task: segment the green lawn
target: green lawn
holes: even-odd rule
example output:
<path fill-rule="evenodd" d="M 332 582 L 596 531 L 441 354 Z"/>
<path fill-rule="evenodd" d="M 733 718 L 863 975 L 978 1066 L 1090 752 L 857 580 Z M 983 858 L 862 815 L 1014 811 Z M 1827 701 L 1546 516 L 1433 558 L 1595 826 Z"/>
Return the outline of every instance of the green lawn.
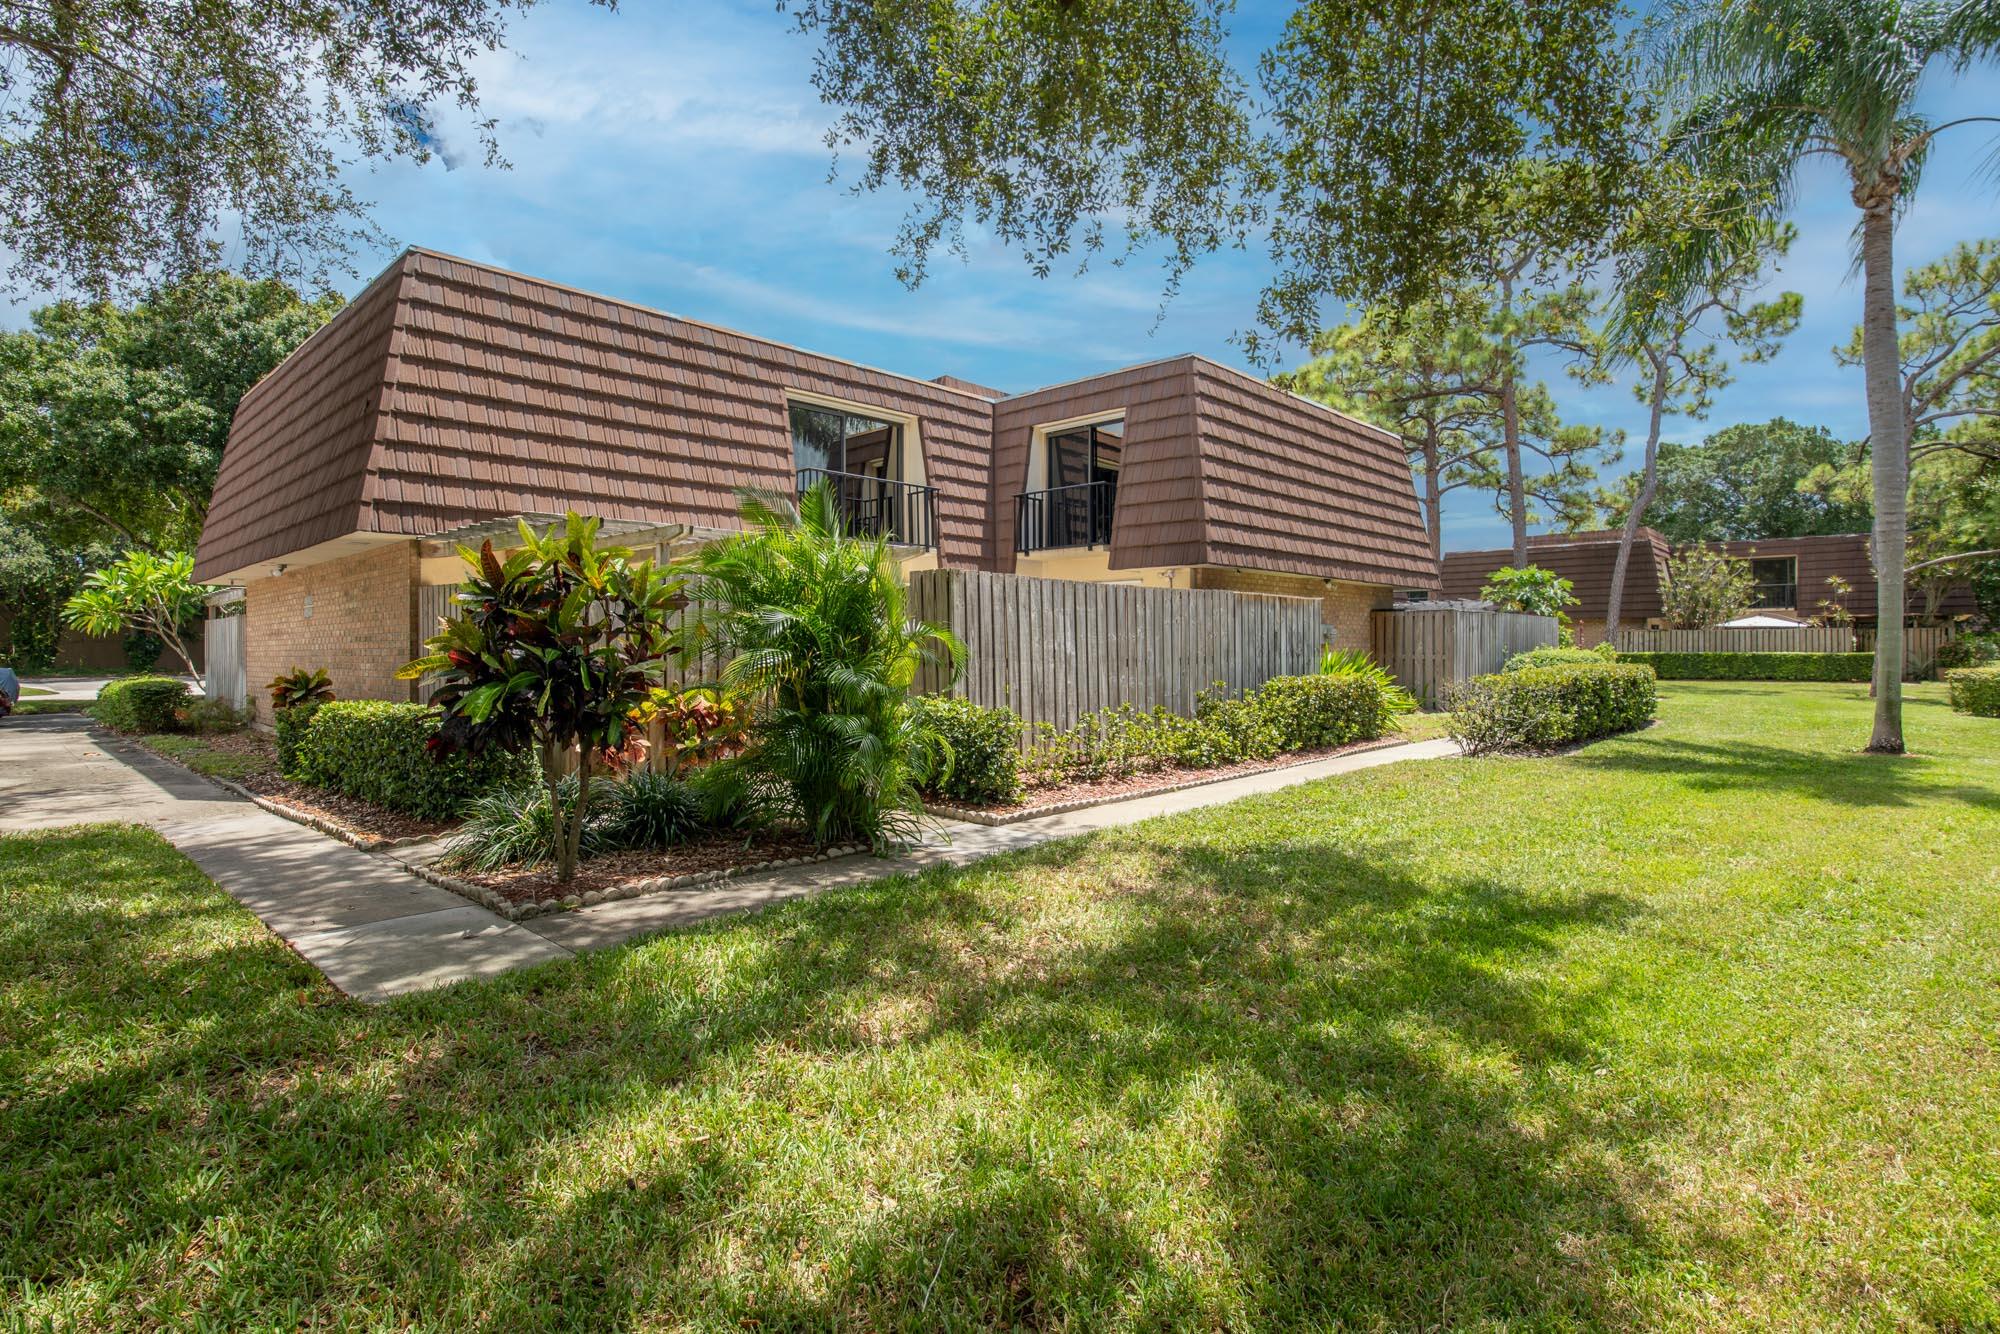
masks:
<path fill-rule="evenodd" d="M 345 1002 L 156 838 L 104 828 L 0 842 L 0 1307 L 29 1324 L 775 1328 L 992 1326 L 1993 1327 L 2000 1308 L 2000 723 L 1949 714 L 1933 686 L 1912 692 L 1909 760 L 1862 757 L 1868 703 L 1855 686 L 1669 685 L 1659 727 L 1558 758 L 1390 766 L 1124 832 L 826 898 L 375 1010 Z"/>
<path fill-rule="evenodd" d="M 237 781 L 274 768 L 269 754 L 230 745 L 236 738 L 229 736 L 219 738 L 207 735 L 158 733 L 145 736 L 139 743 L 145 747 L 175 760 L 201 774 Z"/>

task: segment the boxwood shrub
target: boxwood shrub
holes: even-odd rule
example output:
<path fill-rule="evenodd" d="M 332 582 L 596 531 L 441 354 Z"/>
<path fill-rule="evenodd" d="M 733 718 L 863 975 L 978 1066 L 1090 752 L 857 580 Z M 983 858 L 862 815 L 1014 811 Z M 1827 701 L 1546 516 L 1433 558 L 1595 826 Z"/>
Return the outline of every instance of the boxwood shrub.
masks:
<path fill-rule="evenodd" d="M 1020 800 L 1020 745 L 1025 723 L 1009 709 L 982 706 L 962 698 L 930 695 L 912 701 L 920 721 L 933 728 L 950 749 L 951 767 L 934 784 L 928 795 L 970 805 L 1009 804 Z"/>
<path fill-rule="evenodd" d="M 1618 660 L 1652 667 L 1660 680 L 1734 680 L 1868 682 L 1872 675 L 1873 655 L 1869 653 L 1707 652 L 1626 652 Z"/>
<path fill-rule="evenodd" d="M 1304 675 L 1273 678 L 1253 693 L 1254 704 L 1277 733 L 1281 751 L 1319 749 L 1379 738 L 1388 731 L 1393 717 L 1388 701 L 1376 682 L 1360 675 Z"/>
<path fill-rule="evenodd" d="M 274 708 L 273 718 L 276 750 L 280 771 L 284 776 L 297 780 L 303 780 L 298 765 L 298 748 L 313 717 L 326 701 L 310 701 Z"/>
<path fill-rule="evenodd" d="M 1591 649 L 1554 646 L 1542 646 L 1511 656 L 1501 670 L 1510 672 L 1531 668 L 1576 664 L 1590 665 L 1619 659 L 1615 650 L 1608 642 Z"/>
<path fill-rule="evenodd" d="M 437 760 L 427 752 L 427 743 L 438 728 L 438 711 L 425 705 L 367 700 L 326 702 L 313 714 L 298 743 L 293 777 L 398 811 L 434 820 L 452 819 L 474 797 L 493 788 L 530 779 L 535 771 L 530 757 L 493 752 L 476 758 L 460 752 Z"/>
<path fill-rule="evenodd" d="M 2000 666 L 1951 669 L 1943 674 L 1951 707 L 1955 710 L 1981 717 L 2000 718 Z"/>
<path fill-rule="evenodd" d="M 1620 661 L 1616 663 L 1574 664 L 1525 669 L 1474 678 L 1451 691 L 1449 733 L 1468 753 L 1518 749 L 1547 749 L 1635 729 L 1653 719 L 1656 703 L 1656 675 L 1648 665 Z"/>
<path fill-rule="evenodd" d="M 155 676 L 135 676 L 111 682 L 102 688 L 92 710 L 93 717 L 100 723 L 117 731 L 131 733 L 167 732 L 174 729 L 178 710 L 188 702 L 189 694 L 185 683 L 174 678 Z"/>

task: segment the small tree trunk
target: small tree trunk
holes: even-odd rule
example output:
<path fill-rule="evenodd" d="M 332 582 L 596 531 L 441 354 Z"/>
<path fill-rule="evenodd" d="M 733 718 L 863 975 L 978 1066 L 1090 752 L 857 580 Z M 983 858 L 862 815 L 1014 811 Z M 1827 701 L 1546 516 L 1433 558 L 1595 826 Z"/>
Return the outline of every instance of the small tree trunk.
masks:
<path fill-rule="evenodd" d="M 1641 481 L 1622 528 L 1609 588 L 1606 612 L 1606 640 L 1614 643 L 1622 613 L 1622 598 L 1632 549 L 1645 512 L 1657 490 L 1657 450 L 1661 432 L 1667 386 L 1667 361 L 1655 353 L 1651 354 L 1654 368 L 1648 434 L 1644 450 Z"/>
<path fill-rule="evenodd" d="M 560 777 L 557 770 L 558 750 L 554 737 L 544 737 L 540 747 L 540 759 L 543 776 L 551 807 L 551 833 L 559 883 L 567 882 L 572 870 L 567 863 L 569 843 L 565 814 L 560 797 Z"/>
<path fill-rule="evenodd" d="M 581 838 L 585 823 L 590 793 L 592 762 L 592 749 L 587 745 L 579 745 L 579 786 L 578 803 L 570 818 L 563 865 L 559 872 L 559 882 L 566 884 L 572 880 L 580 857 Z"/>
<path fill-rule="evenodd" d="M 1873 676 L 1875 711 L 1869 751 L 1894 754 L 1904 753 L 1901 680 L 1904 656 L 1905 556 L 1907 534 L 1908 442 L 1905 436 L 1893 270 L 1893 206 L 1896 190 L 1890 181 L 1863 200 L 1862 257 L 1864 274 L 1863 357 L 1870 426 L 1874 513 L 1873 556 L 1877 580 L 1877 636 Z"/>

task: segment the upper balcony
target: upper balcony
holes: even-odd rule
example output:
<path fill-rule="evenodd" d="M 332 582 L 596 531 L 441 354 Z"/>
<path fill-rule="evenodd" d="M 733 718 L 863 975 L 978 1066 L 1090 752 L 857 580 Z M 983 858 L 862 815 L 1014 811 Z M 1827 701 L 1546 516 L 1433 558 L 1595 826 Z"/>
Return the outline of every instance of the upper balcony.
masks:
<path fill-rule="evenodd" d="M 884 539 L 895 545 L 928 550 L 936 546 L 936 490 L 921 481 L 921 458 L 905 421 L 868 414 L 832 403 L 793 401 L 789 407 L 798 493 L 824 482 L 832 487 L 847 530 L 855 535 Z"/>
<path fill-rule="evenodd" d="M 1109 545 L 1116 502 L 1116 477 L 1020 493 L 1016 497 L 1016 550 L 1022 554 L 1069 548 L 1090 548 Z"/>

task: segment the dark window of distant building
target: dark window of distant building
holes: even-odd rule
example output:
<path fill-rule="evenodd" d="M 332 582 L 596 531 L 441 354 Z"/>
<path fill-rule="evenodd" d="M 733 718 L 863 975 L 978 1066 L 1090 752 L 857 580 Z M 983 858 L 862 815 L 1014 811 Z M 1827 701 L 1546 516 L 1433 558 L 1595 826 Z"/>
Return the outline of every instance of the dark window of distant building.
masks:
<path fill-rule="evenodd" d="M 1752 608 L 1795 609 L 1797 605 L 1797 557 L 1751 558 L 1750 563 L 1752 579 Z"/>
<path fill-rule="evenodd" d="M 902 429 L 901 424 L 809 404 L 795 403 L 789 408 L 796 469 L 812 469 L 892 480 L 902 480 Z"/>

